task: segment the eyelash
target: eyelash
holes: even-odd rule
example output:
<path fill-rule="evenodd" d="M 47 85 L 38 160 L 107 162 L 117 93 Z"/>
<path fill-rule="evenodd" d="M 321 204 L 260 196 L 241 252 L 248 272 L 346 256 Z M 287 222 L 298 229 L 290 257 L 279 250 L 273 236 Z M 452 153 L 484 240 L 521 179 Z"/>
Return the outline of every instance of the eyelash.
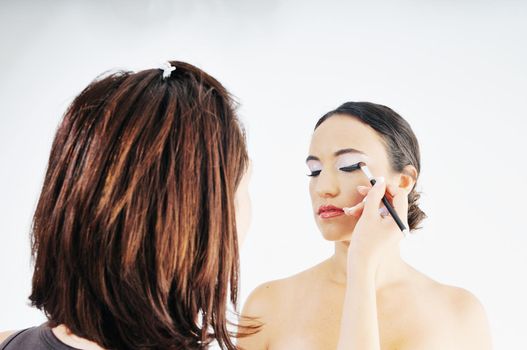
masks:
<path fill-rule="evenodd" d="M 309 173 L 307 176 L 314 177 L 318 176 L 321 172 L 321 170 L 315 170 L 317 171 L 312 171 L 310 175 Z"/>
<path fill-rule="evenodd" d="M 356 170 L 360 169 L 359 163 L 349 166 L 340 168 L 338 169 L 347 172 L 352 172 Z M 313 177 L 314 177 L 318 176 L 321 172 L 321 170 L 315 170 L 317 171 L 312 171 L 310 175 L 309 173 L 308 176 Z"/>

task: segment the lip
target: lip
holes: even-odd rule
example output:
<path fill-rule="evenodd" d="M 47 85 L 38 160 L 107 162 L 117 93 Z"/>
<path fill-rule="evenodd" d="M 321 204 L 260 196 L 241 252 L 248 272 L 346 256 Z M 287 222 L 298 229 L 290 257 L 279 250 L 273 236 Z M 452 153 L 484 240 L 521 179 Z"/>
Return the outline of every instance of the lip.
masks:
<path fill-rule="evenodd" d="M 317 214 L 318 214 L 320 218 L 325 219 L 333 218 L 339 216 L 344 215 L 344 213 L 343 209 L 332 205 L 324 205 L 319 207 Z"/>

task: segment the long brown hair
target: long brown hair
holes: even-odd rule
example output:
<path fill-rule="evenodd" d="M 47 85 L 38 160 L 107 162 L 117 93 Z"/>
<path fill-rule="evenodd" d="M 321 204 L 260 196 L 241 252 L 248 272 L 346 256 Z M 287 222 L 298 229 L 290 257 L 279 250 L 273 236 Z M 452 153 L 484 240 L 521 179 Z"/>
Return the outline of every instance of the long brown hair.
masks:
<path fill-rule="evenodd" d="M 43 186 L 34 217 L 32 229 L 34 268 L 31 303 L 45 312 L 51 325 L 64 324 L 75 334 L 111 349 L 200 349 L 216 338 L 221 348 L 235 349 L 227 323 L 227 298 L 237 308 L 239 261 L 234 205 L 234 195 L 248 162 L 244 130 L 237 119 L 233 99 L 219 82 L 201 70 L 185 62 L 171 61 L 176 70 L 165 80 L 160 69 L 114 73 L 95 80 L 75 99 L 65 114 L 54 139 Z"/>

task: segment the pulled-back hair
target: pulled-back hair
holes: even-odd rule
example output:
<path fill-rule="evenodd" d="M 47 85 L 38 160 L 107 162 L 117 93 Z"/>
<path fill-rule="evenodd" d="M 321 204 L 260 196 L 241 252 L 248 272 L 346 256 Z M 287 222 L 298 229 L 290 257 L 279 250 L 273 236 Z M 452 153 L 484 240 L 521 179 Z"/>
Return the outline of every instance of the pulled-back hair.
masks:
<path fill-rule="evenodd" d="M 114 73 L 95 80 L 75 98 L 65 114 L 54 139 L 43 186 L 34 217 L 32 228 L 34 271 L 30 299 L 33 305 L 43 310 L 52 326 L 64 324 L 76 335 L 113 349 L 201 349 L 214 338 L 222 348 L 234 349 L 226 317 L 228 300 L 237 308 L 239 261 L 234 202 L 235 191 L 246 169 L 248 161 L 244 131 L 237 118 L 233 99 L 219 82 L 201 70 L 185 62 L 171 61 L 176 70 L 165 80 L 160 69 Z"/>
<path fill-rule="evenodd" d="M 420 160 L 420 151 L 417 139 L 408 122 L 393 110 L 383 105 L 366 102 L 346 102 L 334 110 L 330 111 L 320 118 L 316 124 L 315 129 L 326 120 L 332 116 L 337 115 L 346 115 L 357 118 L 362 122 L 370 126 L 379 133 L 385 144 L 391 168 L 396 172 L 402 172 L 405 166 L 412 165 L 417 169 L 417 178 L 421 171 Z M 415 177 L 415 183 L 408 197 L 408 223 L 410 230 L 419 229 L 418 224 L 428 216 L 419 208 L 418 201 L 420 194 L 415 189 L 418 180 Z"/>

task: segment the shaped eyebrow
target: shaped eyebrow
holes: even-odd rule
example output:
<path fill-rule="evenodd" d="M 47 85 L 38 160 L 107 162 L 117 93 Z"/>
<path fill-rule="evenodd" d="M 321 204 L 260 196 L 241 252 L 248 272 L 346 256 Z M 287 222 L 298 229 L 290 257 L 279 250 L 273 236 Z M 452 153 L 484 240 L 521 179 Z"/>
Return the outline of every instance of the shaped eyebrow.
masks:
<path fill-rule="evenodd" d="M 363 155 L 367 155 L 365 153 L 359 150 L 351 148 L 345 148 L 347 149 L 342 149 L 335 152 L 334 151 L 334 155 L 335 157 L 339 156 L 343 154 L 351 153 L 355 153 Z M 306 162 L 313 160 L 319 161 L 321 160 L 317 157 L 312 155 L 310 155 L 306 158 Z"/>

